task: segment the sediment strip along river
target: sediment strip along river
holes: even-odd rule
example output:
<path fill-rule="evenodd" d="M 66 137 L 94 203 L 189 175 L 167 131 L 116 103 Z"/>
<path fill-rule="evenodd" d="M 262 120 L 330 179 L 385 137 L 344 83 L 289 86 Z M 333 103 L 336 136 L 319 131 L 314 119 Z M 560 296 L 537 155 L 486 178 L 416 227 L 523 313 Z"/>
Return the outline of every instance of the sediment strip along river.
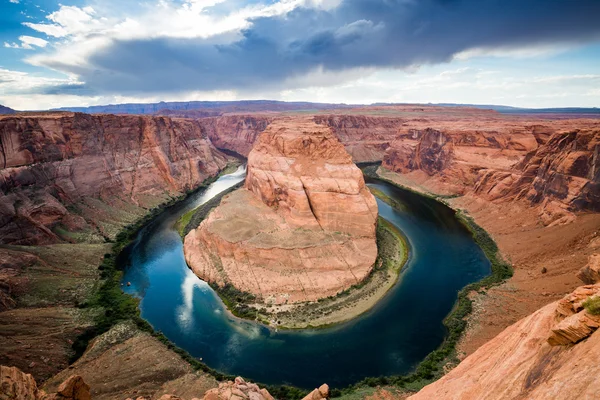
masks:
<path fill-rule="evenodd" d="M 182 242 L 173 225 L 183 213 L 202 204 L 243 180 L 245 176 L 245 167 L 240 167 L 235 173 L 223 176 L 211 185 L 175 207 L 168 209 L 141 230 L 133 244 L 127 248 L 119 262 L 128 263 L 123 280 L 132 284 L 124 290 L 140 299 L 141 315 L 157 330 L 161 331 L 174 343 L 213 368 L 225 373 L 243 376 L 266 384 L 290 384 L 305 388 L 313 388 L 325 382 L 334 387 L 346 386 L 369 376 L 406 374 L 441 344 L 446 333 L 442 320 L 450 311 L 461 288 L 490 274 L 490 264 L 465 227 L 456 219 L 452 210 L 433 200 L 374 179 L 367 179 L 368 183 L 404 205 L 397 210 L 378 200 L 379 214 L 405 233 L 411 247 L 409 259 L 397 283 L 376 306 L 356 319 L 328 328 L 311 330 L 275 331 L 257 323 L 241 320 L 230 315 L 214 291 L 189 270 L 184 260 Z"/>

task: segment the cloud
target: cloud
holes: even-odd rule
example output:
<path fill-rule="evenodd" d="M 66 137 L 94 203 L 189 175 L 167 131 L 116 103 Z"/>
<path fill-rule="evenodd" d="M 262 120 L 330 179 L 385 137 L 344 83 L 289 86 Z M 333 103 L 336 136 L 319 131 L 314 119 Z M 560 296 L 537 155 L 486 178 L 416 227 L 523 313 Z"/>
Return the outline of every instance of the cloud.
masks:
<path fill-rule="evenodd" d="M 382 68 L 410 69 L 416 66 L 449 62 L 456 57 L 468 57 L 498 49 L 511 52 L 523 48 L 566 46 L 594 41 L 600 39 L 600 28 L 596 16 L 600 14 L 600 2 L 593 0 L 566 1 L 529 0 L 526 7 L 521 0 L 353 0 L 335 1 L 285 0 L 268 5 L 252 5 L 223 14 L 213 15 L 210 10 L 224 5 L 222 0 L 185 1 L 180 8 L 168 0 L 162 0 L 149 12 L 136 17 L 105 17 L 92 7 L 64 6 L 48 16 L 49 24 L 25 24 L 47 35 L 70 39 L 55 52 L 29 58 L 29 62 L 78 76 L 90 91 L 101 93 L 165 93 L 186 90 L 222 90 L 289 89 L 292 82 L 306 82 L 306 76 L 320 76 L 315 71 L 325 73 Z"/>
<path fill-rule="evenodd" d="M 32 46 L 42 47 L 40 48 L 47 47 L 48 41 L 40 38 L 29 36 L 24 35 L 19 37 L 21 44 L 13 42 L 12 43 L 4 42 L 4 47 L 8 48 L 23 49 L 33 50 L 35 48 Z"/>

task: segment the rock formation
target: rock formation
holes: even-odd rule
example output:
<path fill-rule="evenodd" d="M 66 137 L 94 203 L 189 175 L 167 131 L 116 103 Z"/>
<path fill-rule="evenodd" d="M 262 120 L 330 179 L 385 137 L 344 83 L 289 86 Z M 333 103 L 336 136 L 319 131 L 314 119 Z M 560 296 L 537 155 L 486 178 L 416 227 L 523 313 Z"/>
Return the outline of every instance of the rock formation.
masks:
<path fill-rule="evenodd" d="M 58 231 L 97 231 L 102 236 L 112 237 L 111 220 L 120 217 L 129 206 L 148 208 L 197 186 L 206 178 L 216 174 L 226 163 L 226 157 L 215 149 L 196 121 L 153 117 L 49 113 L 36 115 L 27 114 L 0 117 L 0 185 L 2 189 L 0 196 L 0 243 L 33 244 L 60 242 Z"/>
<path fill-rule="evenodd" d="M 577 277 L 587 284 L 592 284 L 600 282 L 600 254 L 592 254 L 589 258 L 588 265 L 585 266 L 578 272 Z"/>
<path fill-rule="evenodd" d="M 72 375 L 59 386 L 56 393 L 48 394 L 44 391 L 38 389 L 37 384 L 32 375 L 24 373 L 17 368 L 13 367 L 0 366 L 0 400 L 91 400 L 90 391 L 90 387 L 83 380 L 80 376 Z"/>
<path fill-rule="evenodd" d="M 377 216 L 377 206 L 374 198 L 366 187 L 361 172 L 352 162 L 351 158 L 328 128 L 316 124 L 309 119 L 290 118 L 275 120 L 261 135 L 248 159 L 248 174 L 244 190 L 239 190 L 223 198 L 221 203 L 198 228 L 186 235 L 184 248 L 186 259 L 193 271 L 202 279 L 222 285 L 230 283 L 240 290 L 252 293 L 267 303 L 296 302 L 313 300 L 335 294 L 361 281 L 371 270 L 376 257 L 375 228 Z"/>
<path fill-rule="evenodd" d="M 522 199 L 539 206 L 541 219 L 547 225 L 569 222 L 574 218 L 572 212 L 585 210 L 596 211 L 600 210 L 600 182 L 598 154 L 600 147 L 600 125 L 594 122 L 584 121 L 560 121 L 548 126 L 488 126 L 486 131 L 479 127 L 454 127 L 435 129 L 431 128 L 402 130 L 397 139 L 387 151 L 382 166 L 392 171 L 405 174 L 434 191 L 450 194 L 465 194 L 470 192 L 488 201 L 501 201 Z M 582 128 L 575 130 L 568 122 Z"/>
<path fill-rule="evenodd" d="M 328 399 L 329 397 L 329 387 L 327 384 L 323 384 L 318 388 L 315 389 L 310 393 L 301 400 L 321 400 Z"/>
<path fill-rule="evenodd" d="M 581 304 L 590 297 L 600 295 L 600 284 L 580 287 L 561 300 L 550 304 L 506 329 L 499 335 L 481 347 L 441 379 L 427 386 L 409 400 L 432 399 L 490 400 L 495 399 L 595 399 L 600 391 L 600 381 L 596 378 L 600 372 L 600 333 L 597 329 L 600 322 L 600 316 L 590 314 Z"/>
<path fill-rule="evenodd" d="M 217 388 L 207 391 L 204 396 L 203 400 L 245 400 L 243 399 L 252 400 L 275 400 L 266 389 L 262 389 L 257 385 L 253 383 L 247 382 L 241 377 L 237 377 L 234 381 L 221 382 Z"/>

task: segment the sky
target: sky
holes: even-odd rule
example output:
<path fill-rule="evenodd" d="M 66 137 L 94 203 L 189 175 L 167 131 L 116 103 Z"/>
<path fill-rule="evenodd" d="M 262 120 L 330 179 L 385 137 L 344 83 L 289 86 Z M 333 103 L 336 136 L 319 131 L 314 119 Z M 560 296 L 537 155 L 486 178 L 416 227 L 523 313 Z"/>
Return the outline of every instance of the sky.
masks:
<path fill-rule="evenodd" d="M 149 0 L 135 1 L 113 0 L 0 0 L 0 104 L 16 109 L 27 110 L 135 102 L 263 99 L 358 104 L 387 103 L 447 103 L 492 104 L 534 108 L 553 107 L 600 107 L 600 0 Z"/>

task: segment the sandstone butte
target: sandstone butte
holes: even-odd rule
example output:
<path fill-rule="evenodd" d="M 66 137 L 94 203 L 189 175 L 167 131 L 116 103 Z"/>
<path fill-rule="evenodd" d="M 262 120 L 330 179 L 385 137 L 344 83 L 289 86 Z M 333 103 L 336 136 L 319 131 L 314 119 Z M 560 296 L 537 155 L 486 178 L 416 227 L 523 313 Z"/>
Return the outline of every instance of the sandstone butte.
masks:
<path fill-rule="evenodd" d="M 281 118 L 273 121 L 259 137 L 248 157 L 248 170 L 245 187 L 223 198 L 221 203 L 198 227 L 186 236 L 184 250 L 188 265 L 201 279 L 221 285 L 230 283 L 240 290 L 251 293 L 267 303 L 290 303 L 310 301 L 336 294 L 363 280 L 371 271 L 377 255 L 375 232 L 378 211 L 376 201 L 366 186 L 362 174 L 330 129 L 305 118 Z"/>

